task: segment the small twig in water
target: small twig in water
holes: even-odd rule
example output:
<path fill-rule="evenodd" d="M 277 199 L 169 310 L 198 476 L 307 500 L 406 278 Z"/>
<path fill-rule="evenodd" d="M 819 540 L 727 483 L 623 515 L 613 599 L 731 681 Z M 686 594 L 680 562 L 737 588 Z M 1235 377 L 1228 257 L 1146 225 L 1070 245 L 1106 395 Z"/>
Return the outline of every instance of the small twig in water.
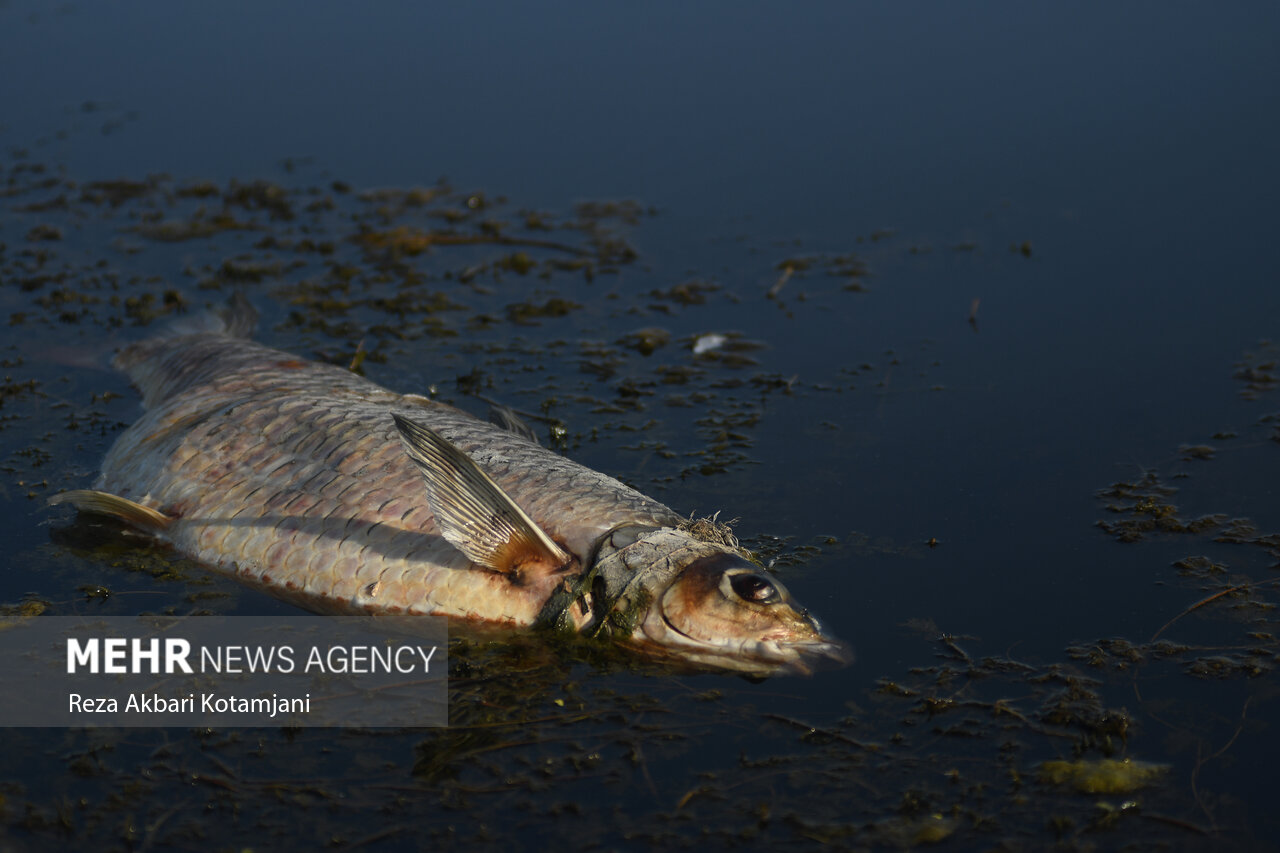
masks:
<path fill-rule="evenodd" d="M 778 294 L 787 283 L 794 273 L 794 268 L 788 265 L 783 268 L 782 273 L 767 293 L 767 298 L 771 299 L 776 298 Z"/>
<path fill-rule="evenodd" d="M 1191 773 L 1190 786 L 1194 798 L 1215 829 L 1217 825 L 1214 816 L 1208 805 L 1203 800 L 1197 786 L 1197 780 L 1199 772 L 1205 764 L 1223 755 L 1235 742 L 1242 732 L 1248 708 L 1253 697 L 1249 697 L 1244 702 L 1241 709 L 1240 722 L 1230 739 L 1219 749 L 1207 757 L 1200 756 L 1198 746 L 1196 764 Z"/>
<path fill-rule="evenodd" d="M 1270 580 L 1259 582 L 1250 582 L 1229 587 L 1221 590 L 1195 603 L 1171 619 L 1152 635 L 1150 642 L 1154 642 L 1167 629 L 1180 619 L 1194 611 L 1222 597 L 1235 592 L 1260 586 L 1277 584 L 1280 580 Z"/>

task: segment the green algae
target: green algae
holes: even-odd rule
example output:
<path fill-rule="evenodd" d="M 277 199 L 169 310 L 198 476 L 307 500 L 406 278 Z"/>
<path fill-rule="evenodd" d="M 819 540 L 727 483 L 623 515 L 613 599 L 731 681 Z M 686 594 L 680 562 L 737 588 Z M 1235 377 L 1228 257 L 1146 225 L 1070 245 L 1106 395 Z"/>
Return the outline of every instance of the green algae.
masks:
<path fill-rule="evenodd" d="M 1179 516 L 1177 507 L 1166 500 L 1177 491 L 1163 483 L 1155 472 L 1149 470 L 1132 482 L 1117 482 L 1096 493 L 1097 498 L 1106 499 L 1104 506 L 1107 511 L 1121 517 L 1114 520 L 1099 520 L 1096 525 L 1121 542 L 1135 542 L 1154 534 L 1196 534 L 1211 531 L 1221 526 L 1227 517 L 1223 514 L 1212 514 L 1189 519 Z"/>
<path fill-rule="evenodd" d="M 49 609 L 50 603 L 42 599 L 29 597 L 20 602 L 12 604 L 6 603 L 0 603 L 0 630 L 9 630 L 15 628 L 32 619 L 39 617 Z"/>
<path fill-rule="evenodd" d="M 1129 794 L 1155 783 L 1168 773 L 1169 766 L 1126 758 L 1122 759 L 1104 759 L 1068 761 L 1057 760 L 1043 762 L 1039 768 L 1040 780 L 1048 784 L 1071 787 L 1082 794 Z"/>

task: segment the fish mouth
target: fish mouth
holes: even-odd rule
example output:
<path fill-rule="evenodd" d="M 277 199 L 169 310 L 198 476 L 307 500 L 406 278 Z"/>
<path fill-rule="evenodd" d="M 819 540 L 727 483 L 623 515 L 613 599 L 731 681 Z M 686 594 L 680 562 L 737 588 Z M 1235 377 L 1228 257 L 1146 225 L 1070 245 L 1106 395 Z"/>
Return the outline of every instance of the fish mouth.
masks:
<path fill-rule="evenodd" d="M 649 640 L 644 645 L 653 653 L 702 668 L 760 676 L 785 675 L 810 675 L 819 671 L 841 668 L 854 662 L 854 653 L 849 645 L 837 639 L 823 636 L 817 639 L 789 641 L 746 639 L 716 643 L 689 636 L 670 622 L 665 615 L 659 615 L 661 637 L 653 637 L 648 629 L 648 619 L 635 638 Z"/>
<path fill-rule="evenodd" d="M 797 654 L 788 671 L 798 674 L 811 674 L 816 671 L 841 668 L 852 664 L 855 656 L 851 647 L 842 641 L 832 638 L 825 638 L 824 640 L 789 644 L 789 649 Z"/>

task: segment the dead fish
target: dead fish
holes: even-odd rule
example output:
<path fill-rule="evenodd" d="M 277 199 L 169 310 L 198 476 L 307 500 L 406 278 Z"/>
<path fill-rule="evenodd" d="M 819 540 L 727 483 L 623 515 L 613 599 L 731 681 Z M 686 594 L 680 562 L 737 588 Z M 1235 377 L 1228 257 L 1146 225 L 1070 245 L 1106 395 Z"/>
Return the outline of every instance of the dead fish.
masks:
<path fill-rule="evenodd" d="M 521 435 L 419 395 L 395 393 L 339 367 L 308 361 L 248 340 L 253 310 L 241 299 L 218 316 L 124 348 L 114 360 L 142 393 L 145 412 L 111 447 L 93 490 L 68 491 L 50 500 L 120 519 L 213 569 L 317 612 L 359 612 L 400 621 L 444 616 L 456 622 L 516 629 L 542 625 L 609 638 L 652 656 L 693 666 L 761 674 L 811 671 L 817 662 L 847 662 L 848 651 L 792 600 L 783 584 L 749 561 L 727 540 L 700 534 L 674 511 L 613 479 L 543 448 Z"/>

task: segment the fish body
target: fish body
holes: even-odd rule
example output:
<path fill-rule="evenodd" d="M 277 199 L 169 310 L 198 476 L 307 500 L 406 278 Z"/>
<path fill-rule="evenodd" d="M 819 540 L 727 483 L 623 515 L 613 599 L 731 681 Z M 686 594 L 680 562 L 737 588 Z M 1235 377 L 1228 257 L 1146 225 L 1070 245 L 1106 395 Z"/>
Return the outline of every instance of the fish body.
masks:
<path fill-rule="evenodd" d="M 237 336 L 244 324 L 232 318 L 207 330 L 163 336 L 129 345 L 115 359 L 142 393 L 145 413 L 110 448 L 94 491 L 67 493 L 53 500 L 124 518 L 201 563 L 314 611 L 362 613 L 405 621 L 436 615 L 471 624 L 517 628 L 549 623 L 573 631 L 609 634 L 622 643 L 690 664 L 750 672 L 807 671 L 817 659 L 845 659 L 844 647 L 823 635 L 815 621 L 792 604 L 784 588 L 726 544 L 706 541 L 681 528 L 683 519 L 666 506 L 606 476 L 446 404 L 385 389 L 344 369 L 301 359 Z"/>

